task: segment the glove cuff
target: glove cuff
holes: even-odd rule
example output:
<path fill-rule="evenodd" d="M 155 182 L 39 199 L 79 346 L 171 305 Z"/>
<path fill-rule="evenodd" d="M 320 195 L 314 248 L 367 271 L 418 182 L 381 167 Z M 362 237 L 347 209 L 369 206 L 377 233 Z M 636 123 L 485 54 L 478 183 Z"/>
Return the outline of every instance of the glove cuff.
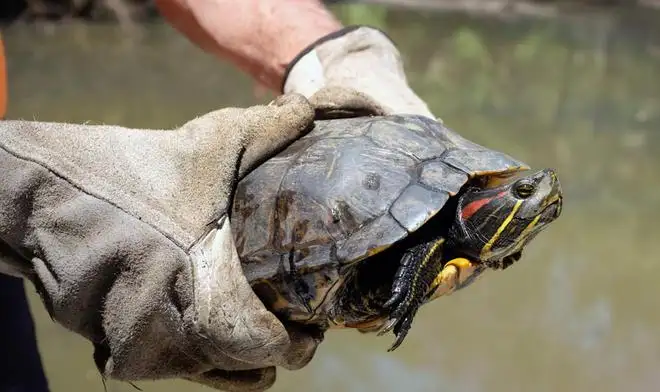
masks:
<path fill-rule="evenodd" d="M 298 93 L 310 99 L 318 93 L 329 88 L 340 88 L 345 91 L 352 90 L 369 97 L 376 107 L 370 112 L 383 112 L 387 114 L 414 114 L 436 119 L 427 106 L 416 94 L 408 84 L 400 53 L 392 39 L 383 32 L 373 27 L 357 25 L 344 28 L 321 38 L 302 51 L 287 67 L 282 89 L 283 93 Z M 336 106 L 344 106 L 345 102 L 338 96 L 333 97 L 329 93 L 325 95 Z"/>
<path fill-rule="evenodd" d="M 320 46 L 325 43 L 345 36 L 359 29 L 363 29 L 372 30 L 375 34 L 380 35 L 387 40 L 390 44 L 394 46 L 394 41 L 383 31 L 374 27 L 366 25 L 351 25 L 324 36 L 318 39 L 304 49 L 290 61 L 285 70 L 280 91 L 286 93 L 287 82 L 292 72 L 296 66 L 304 62 L 307 55 Z M 323 79 L 322 70 L 322 65 L 320 64 L 315 66 L 321 74 L 319 77 Z"/>

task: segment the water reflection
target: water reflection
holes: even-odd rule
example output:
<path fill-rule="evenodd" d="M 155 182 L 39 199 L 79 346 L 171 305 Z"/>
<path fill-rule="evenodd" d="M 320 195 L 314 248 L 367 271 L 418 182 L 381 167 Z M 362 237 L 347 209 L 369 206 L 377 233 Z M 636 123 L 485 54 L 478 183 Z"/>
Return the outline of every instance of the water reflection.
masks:
<path fill-rule="evenodd" d="M 660 18 L 650 14 L 615 17 L 611 15 L 538 20 L 524 19 L 504 20 L 398 11 L 343 6 L 337 9 L 343 20 L 381 25 L 400 44 L 412 85 L 446 123 L 472 140 L 514 155 L 536 167 L 553 166 L 559 171 L 566 196 L 563 217 L 529 247 L 522 263 L 504 273 L 494 273 L 468 290 L 423 308 L 404 346 L 392 354 L 385 353 L 391 338 L 378 338 L 347 331 L 329 333 L 315 360 L 304 371 L 281 371 L 275 391 L 305 390 L 332 391 L 552 391 L 562 390 L 649 391 L 660 386 L 660 322 L 655 289 L 660 271 L 658 233 L 659 210 L 660 86 L 656 77 L 660 64 Z M 5 31 L 10 77 L 10 118 L 117 123 L 132 126 L 167 127 L 178 125 L 193 116 L 221 106 L 250 104 L 267 100 L 255 98 L 250 80 L 202 53 L 162 24 L 147 25 L 141 38 L 128 38 L 113 27 L 72 25 L 45 30 L 17 26 Z M 37 303 L 39 341 L 54 391 L 104 391 L 94 368 L 89 344 L 53 324 Z M 203 390 L 183 382 L 139 383 L 144 390 Z M 109 391 L 133 391 L 128 384 L 110 382 Z"/>

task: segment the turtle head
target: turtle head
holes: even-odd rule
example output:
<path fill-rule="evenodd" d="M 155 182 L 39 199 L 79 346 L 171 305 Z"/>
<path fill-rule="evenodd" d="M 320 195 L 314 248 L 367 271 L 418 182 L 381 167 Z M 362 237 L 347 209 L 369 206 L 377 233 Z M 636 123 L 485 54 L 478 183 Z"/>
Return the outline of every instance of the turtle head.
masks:
<path fill-rule="evenodd" d="M 562 207 L 562 190 L 555 172 L 549 168 L 516 179 L 492 188 L 469 188 L 460 196 L 455 220 L 450 236 L 456 250 L 475 260 L 485 263 L 488 267 L 502 269 L 507 267 L 519 259 L 524 246 L 560 215 Z"/>

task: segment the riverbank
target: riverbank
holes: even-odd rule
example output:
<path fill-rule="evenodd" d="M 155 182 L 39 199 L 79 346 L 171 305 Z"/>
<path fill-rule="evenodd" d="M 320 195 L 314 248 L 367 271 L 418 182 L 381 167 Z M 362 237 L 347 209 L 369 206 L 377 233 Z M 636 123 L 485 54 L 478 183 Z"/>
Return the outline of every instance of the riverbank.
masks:
<path fill-rule="evenodd" d="M 4 25 L 17 22 L 64 21 L 75 19 L 94 21 L 118 21 L 126 24 L 140 22 L 160 18 L 152 0 L 5 0 L 0 6 L 0 22 Z M 554 15 L 567 8 L 576 8 L 621 9 L 639 7 L 648 7 L 660 10 L 660 0 L 357 0 L 353 1 L 337 0 L 327 0 L 326 4 L 345 3 L 378 4 L 394 7 L 429 9 L 444 11 L 458 11 L 476 14 L 498 14 L 505 15 L 518 14 L 548 16 Z"/>

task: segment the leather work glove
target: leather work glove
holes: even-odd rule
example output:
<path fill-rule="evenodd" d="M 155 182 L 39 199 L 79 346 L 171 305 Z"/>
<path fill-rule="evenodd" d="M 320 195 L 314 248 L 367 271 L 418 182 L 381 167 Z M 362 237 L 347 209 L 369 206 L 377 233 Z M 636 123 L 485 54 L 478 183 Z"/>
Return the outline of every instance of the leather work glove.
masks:
<path fill-rule="evenodd" d="M 363 26 L 351 26 L 325 36 L 313 43 L 292 60 L 287 68 L 282 90 L 286 93 L 299 93 L 310 99 L 315 106 L 331 114 L 331 109 L 335 108 L 339 111 L 349 108 L 356 112 L 361 108 L 364 114 L 378 115 L 399 114 L 414 114 L 426 116 L 439 121 L 430 111 L 426 104 L 412 91 L 407 81 L 399 52 L 392 41 L 382 32 L 374 28 Z"/>
<path fill-rule="evenodd" d="M 104 376 L 122 380 L 185 378 L 227 391 L 255 391 L 267 389 L 275 380 L 275 365 L 295 370 L 307 364 L 323 336 L 285 326 L 261 304 L 243 275 L 226 214 L 235 182 L 260 162 L 302 135 L 312 124 L 315 110 L 303 96 L 291 94 L 280 97 L 270 105 L 217 110 L 195 119 L 174 130 L 144 130 L 102 125 L 85 125 L 24 121 L 0 121 L 0 271 L 29 279 L 36 287 L 53 320 L 93 342 L 95 362 Z"/>

